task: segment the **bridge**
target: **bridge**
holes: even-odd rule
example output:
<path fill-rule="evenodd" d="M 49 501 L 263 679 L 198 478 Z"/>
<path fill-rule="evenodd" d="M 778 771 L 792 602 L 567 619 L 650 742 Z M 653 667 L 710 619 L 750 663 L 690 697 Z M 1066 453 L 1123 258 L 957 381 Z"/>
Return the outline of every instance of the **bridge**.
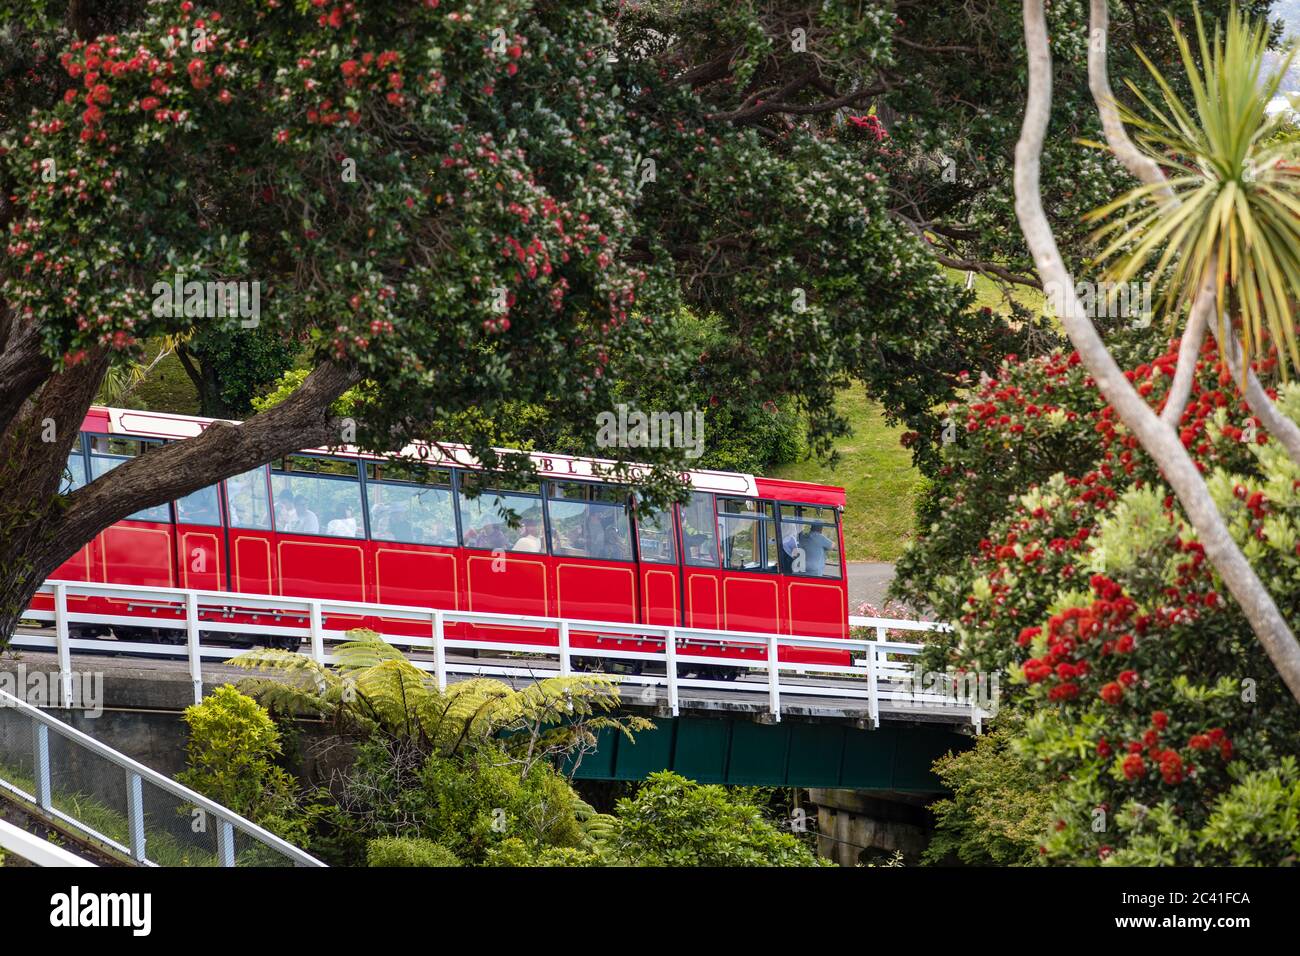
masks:
<path fill-rule="evenodd" d="M 9 645 L 49 664 L 62 701 L 74 700 L 73 678 L 93 654 L 101 671 L 112 658 L 135 662 L 137 676 L 170 682 L 170 703 L 131 701 L 128 708 L 176 710 L 202 697 L 205 687 L 244 676 L 222 663 L 240 651 L 222 640 L 280 641 L 326 665 L 334 659 L 330 647 L 349 638 L 340 621 L 367 623 L 442 686 L 476 676 L 492 677 L 517 687 L 549 677 L 616 668 L 624 709 L 653 717 L 656 727 L 630 743 L 609 732 L 575 770 L 579 779 L 637 780 L 658 769 L 672 769 L 700 782 L 861 790 L 898 794 L 933 794 L 941 788 L 929 769 L 935 757 L 966 746 L 989 713 L 982 699 L 924 689 L 913 669 L 924 644 L 891 639 L 891 634 L 941 629 L 944 625 L 893 619 L 852 617 L 853 636 L 847 639 L 571 619 L 230 592 L 50 580 L 42 588 L 41 607 L 31 609 Z M 172 641 L 164 643 L 73 635 L 87 627 L 138 628 L 143 624 Z M 788 647 L 850 651 L 851 664 L 796 664 L 781 658 Z M 729 669 L 732 679 L 691 676 L 700 664 Z M 574 633 L 605 638 L 598 646 L 572 644 Z"/>

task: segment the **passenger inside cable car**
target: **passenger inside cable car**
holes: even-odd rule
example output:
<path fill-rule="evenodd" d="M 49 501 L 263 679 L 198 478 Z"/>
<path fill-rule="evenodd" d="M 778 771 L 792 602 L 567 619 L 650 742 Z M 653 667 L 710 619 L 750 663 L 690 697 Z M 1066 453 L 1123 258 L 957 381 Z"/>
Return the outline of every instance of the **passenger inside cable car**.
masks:
<path fill-rule="evenodd" d="M 544 550 L 541 536 L 541 523 L 537 517 L 527 517 L 522 521 L 523 533 L 515 542 L 511 549 L 511 551 L 540 553 Z"/>
<path fill-rule="evenodd" d="M 814 522 L 810 529 L 798 536 L 798 545 L 804 552 L 806 556 L 806 570 L 809 575 L 823 576 L 825 569 L 827 552 L 837 546 L 822 533 L 824 526 L 821 522 Z"/>
<path fill-rule="evenodd" d="M 344 506 L 342 515 L 329 521 L 326 528 L 326 534 L 344 537 L 360 537 L 358 523 L 351 506 Z"/>

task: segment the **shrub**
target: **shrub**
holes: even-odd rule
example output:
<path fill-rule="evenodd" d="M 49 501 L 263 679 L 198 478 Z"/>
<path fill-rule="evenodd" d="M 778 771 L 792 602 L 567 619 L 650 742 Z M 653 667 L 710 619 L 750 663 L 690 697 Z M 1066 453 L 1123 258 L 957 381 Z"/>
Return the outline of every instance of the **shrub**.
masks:
<path fill-rule="evenodd" d="M 460 867 L 462 863 L 451 850 L 430 840 L 410 837 L 383 837 L 371 840 L 367 844 L 366 858 L 368 867 Z"/>
<path fill-rule="evenodd" d="M 1013 750 L 1010 740 L 1020 721 L 1008 713 L 995 728 L 977 739 L 974 748 L 942 757 L 934 764 L 935 773 L 953 795 L 932 805 L 936 826 L 935 834 L 922 859 L 927 863 L 945 863 L 952 857 L 967 865 L 1024 865 L 1037 860 L 1041 838 L 1051 820 L 1053 790 L 1031 764 Z"/>
<path fill-rule="evenodd" d="M 1165 812 L 1176 817 L 1190 838 L 1163 844 L 1160 852 L 1182 864 L 1224 859 L 1220 850 L 1201 836 L 1218 804 L 1245 773 L 1270 767 L 1297 750 L 1300 712 L 1209 563 L 1161 477 L 1108 407 L 1098 407 L 1065 423 L 1094 433 L 1097 451 L 1044 478 L 1035 463 L 997 457 L 1015 437 L 1008 431 L 1028 407 L 999 380 L 988 384 L 956 417 L 977 423 L 973 433 L 997 432 L 974 446 L 945 451 L 962 468 L 939 478 L 935 486 L 961 517 L 1000 511 L 966 555 L 960 534 L 943 530 L 917 547 L 905 587 L 924 595 L 955 630 L 935 637 L 924 666 L 1004 673 L 1010 678 L 1002 704 L 1023 717 L 1023 731 L 1008 740 L 1008 756 L 1023 760 L 1052 795 L 1053 823 L 1041 836 L 1040 856 L 1049 862 L 1096 863 L 1116 857 L 1152 859 L 1151 826 Z M 1300 469 L 1252 423 L 1210 347 L 1201 357 L 1191 400 L 1180 422 L 1180 437 L 1202 469 L 1231 530 L 1288 617 L 1300 610 Z M 997 803 L 1006 767 L 980 766 L 978 753 L 964 764 L 940 764 L 963 787 L 949 807 L 957 847 L 972 843 L 971 828 L 983 828 L 994 840 L 1021 819 L 1015 802 L 982 819 L 973 811 L 983 801 Z M 1175 357 L 1172 350 L 1126 373 L 1157 408 L 1161 405 Z M 997 499 L 980 506 L 998 460 L 1012 469 L 997 481 L 1022 486 L 1003 508 Z M 943 574 L 913 570 L 927 547 L 935 550 Z M 1279 398 L 1284 412 L 1300 416 L 1300 393 L 1290 387 Z M 1082 435 L 1072 433 L 1072 448 L 1087 448 Z M 1006 381 L 1028 375 L 1006 366 Z"/>
<path fill-rule="evenodd" d="M 491 847 L 485 855 L 484 865 L 492 867 L 581 867 L 606 865 L 606 861 L 600 852 L 574 847 L 545 847 L 538 850 L 531 849 L 525 841 L 517 837 L 511 837 Z"/>
<path fill-rule="evenodd" d="M 537 762 L 525 773 L 499 749 L 489 746 L 447 757 L 422 754 L 412 749 L 375 738 L 358 745 L 353 766 L 345 773 L 335 807 L 328 813 L 326 842 L 332 861 L 347 864 L 368 853 L 369 841 L 384 836 L 419 837 L 445 847 L 467 865 L 534 865 L 535 856 L 550 847 L 577 847 L 583 840 L 583 831 L 576 818 L 581 802 L 566 778 L 549 763 Z M 513 840 L 522 846 L 523 860 L 512 862 L 513 844 L 489 862 L 492 850 Z"/>
<path fill-rule="evenodd" d="M 1107 865 L 1136 866 L 1170 866 L 1193 859 L 1202 864 L 1241 866 L 1295 866 L 1300 859 L 1300 779 L 1295 758 L 1287 756 L 1277 766 L 1248 773 L 1238 772 L 1239 781 L 1227 792 L 1218 797 L 1204 825 L 1197 830 L 1189 826 L 1173 801 L 1165 800 L 1153 807 L 1132 803 L 1118 816 L 1118 826 L 1126 834 L 1125 846 L 1107 857 Z"/>
<path fill-rule="evenodd" d="M 292 776 L 272 761 L 281 755 L 280 735 L 268 711 L 230 685 L 223 685 L 199 703 L 187 707 L 182 716 L 189 728 L 187 769 L 176 776 L 178 781 L 294 843 L 305 844 L 309 812 L 305 814 L 298 806 L 298 789 Z"/>
<path fill-rule="evenodd" d="M 651 866 L 812 866 L 833 864 L 818 860 L 808 845 L 770 823 L 746 793 L 734 793 L 721 786 L 699 784 L 665 770 L 651 775 L 633 798 L 620 800 L 617 805 L 618 827 L 609 847 L 620 863 Z"/>

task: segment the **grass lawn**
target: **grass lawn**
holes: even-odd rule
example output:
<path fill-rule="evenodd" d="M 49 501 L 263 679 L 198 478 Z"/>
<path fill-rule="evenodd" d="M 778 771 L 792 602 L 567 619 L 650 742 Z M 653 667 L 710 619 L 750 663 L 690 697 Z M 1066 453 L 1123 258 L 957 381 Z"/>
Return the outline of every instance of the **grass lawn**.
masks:
<path fill-rule="evenodd" d="M 196 389 L 174 354 L 164 358 L 132 393 L 128 404 L 152 411 L 191 415 L 198 415 L 199 403 Z M 157 341 L 149 344 L 146 360 L 151 360 L 158 352 Z"/>
<path fill-rule="evenodd" d="M 843 390 L 837 398 L 837 407 L 851 425 L 854 432 L 837 443 L 840 459 L 835 470 L 817 460 L 802 461 L 781 467 L 772 477 L 840 485 L 846 489 L 847 503 L 844 518 L 844 534 L 848 560 L 893 561 L 913 535 L 913 503 L 924 479 L 911 464 L 911 452 L 899 445 L 899 436 L 905 429 L 887 427 L 881 408 L 867 400 L 860 387 Z"/>
<path fill-rule="evenodd" d="M 996 312 L 1008 312 L 1006 298 L 1000 288 L 990 278 L 979 273 L 975 277 L 973 289 L 976 297 L 975 308 L 987 307 Z M 1023 286 L 1015 286 L 1011 297 L 1019 304 L 1039 313 L 1046 311 L 1047 303 L 1044 294 L 1036 289 Z M 964 287 L 966 279 L 966 273 L 949 269 L 947 271 L 951 280 L 959 286 Z"/>

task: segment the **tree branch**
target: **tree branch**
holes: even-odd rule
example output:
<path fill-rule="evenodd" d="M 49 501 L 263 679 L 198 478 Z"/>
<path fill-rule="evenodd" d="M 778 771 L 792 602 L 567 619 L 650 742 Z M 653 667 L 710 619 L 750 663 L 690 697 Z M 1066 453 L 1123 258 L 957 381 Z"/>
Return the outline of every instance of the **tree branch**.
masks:
<path fill-rule="evenodd" d="M 1247 404 L 1265 431 L 1280 442 L 1290 458 L 1300 465 L 1300 426 L 1282 412 L 1268 395 L 1254 371 L 1248 370 L 1244 392 Z M 1235 335 L 1229 334 L 1223 348 L 1226 361 L 1235 381 L 1242 381 L 1242 364 L 1241 349 Z"/>
<path fill-rule="evenodd" d="M 706 114 L 705 119 L 712 121 L 743 122 L 751 122 L 770 114 L 781 113 L 800 115 L 810 115 L 831 112 L 861 100 L 879 95 L 890 89 L 890 84 L 882 80 L 875 85 L 858 89 L 834 98 L 811 104 L 788 103 L 771 100 L 765 100 L 749 107 L 745 107 L 726 113 Z"/>
<path fill-rule="evenodd" d="M 930 53 L 947 53 L 958 52 L 975 54 L 979 52 L 976 48 L 968 46 L 955 44 L 934 46 L 922 44 L 896 34 L 892 38 L 902 45 L 921 52 Z"/>
<path fill-rule="evenodd" d="M 1207 272 L 1190 310 L 1187 324 L 1180 341 L 1179 352 L 1174 376 L 1160 418 L 1173 428 L 1178 425 L 1188 402 L 1195 377 L 1195 370 L 1208 324 L 1208 318 L 1216 308 L 1215 270 L 1212 266 Z"/>
<path fill-rule="evenodd" d="M 363 377 L 357 370 L 327 362 L 317 367 L 285 401 L 238 424 L 215 421 L 198 436 L 165 446 L 159 451 L 130 460 L 70 495 L 64 518 L 64 535 L 69 542 L 66 557 L 104 528 L 139 509 L 166 503 L 223 479 L 261 465 L 281 455 L 307 448 L 339 443 L 339 431 L 328 410 L 334 401 Z"/>
<path fill-rule="evenodd" d="M 1108 77 L 1107 61 L 1108 39 L 1108 0 L 1090 0 L 1091 30 L 1088 58 L 1089 87 L 1098 109 L 1106 140 L 1115 156 L 1135 178 L 1147 185 L 1163 184 L 1163 188 L 1157 192 L 1163 202 L 1178 201 L 1163 172 L 1155 161 L 1139 150 L 1129 137 L 1121 119 Z"/>
<path fill-rule="evenodd" d="M 1017 273 L 998 264 L 975 260 L 950 257 L 942 254 L 935 250 L 921 228 L 911 218 L 895 212 L 896 217 L 924 243 L 936 261 L 947 267 L 964 271 L 974 271 L 994 276 L 1008 282 L 1042 290 L 1042 283 L 1038 277 Z"/>

